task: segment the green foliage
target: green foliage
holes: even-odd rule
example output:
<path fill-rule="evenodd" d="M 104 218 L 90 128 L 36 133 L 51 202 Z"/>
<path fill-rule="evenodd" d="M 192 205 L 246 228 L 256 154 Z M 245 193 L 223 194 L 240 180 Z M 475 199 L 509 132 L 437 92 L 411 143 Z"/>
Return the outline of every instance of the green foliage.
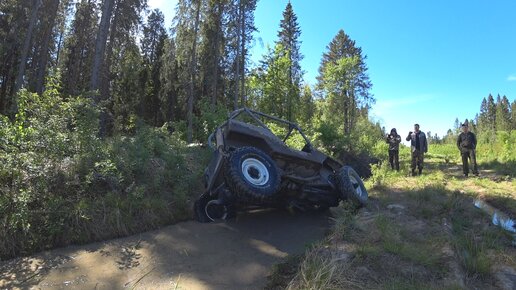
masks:
<path fill-rule="evenodd" d="M 354 95 L 354 88 L 359 68 L 359 56 L 345 57 L 339 59 L 334 63 L 328 63 L 324 68 L 321 78 L 321 87 L 326 95 L 328 104 L 327 108 L 324 112 L 324 117 L 332 123 L 340 126 L 343 130 L 342 134 L 348 134 L 355 123 L 358 108 L 356 104 L 357 101 Z"/>
<path fill-rule="evenodd" d="M 279 43 L 273 49 L 269 48 L 268 52 L 264 57 L 261 70 L 257 71 L 250 81 L 250 92 L 255 94 L 249 96 L 249 102 L 256 105 L 258 110 L 274 115 L 280 118 L 284 118 L 293 121 L 299 107 L 299 88 L 294 88 L 288 73 L 292 64 L 290 57 L 289 51 L 285 51 L 284 47 Z"/>
<path fill-rule="evenodd" d="M 195 133 L 196 131 L 195 139 L 205 143 L 211 133 L 228 118 L 229 111 L 223 104 L 212 105 L 207 101 L 202 101 L 200 105 L 200 113 L 198 117 L 194 120 L 194 123 L 196 128 Z"/>
<path fill-rule="evenodd" d="M 497 131 L 494 138 L 486 140 L 483 138 L 479 138 L 476 150 L 477 162 L 482 163 L 498 162 L 503 163 L 513 162 L 516 161 L 516 151 L 514 147 L 516 140 L 516 130 L 510 131 Z M 460 162 L 460 154 L 455 142 L 445 143 L 447 144 L 429 144 L 429 150 L 428 157 L 435 157 L 444 159 L 446 163 L 451 162 Z M 455 136 L 453 140 L 457 140 Z"/>
<path fill-rule="evenodd" d="M 385 143 L 383 140 L 383 133 L 379 124 L 374 124 L 365 116 L 360 116 L 349 134 L 344 134 L 342 129 L 344 125 L 335 123 L 331 120 L 324 118 L 317 123 L 317 127 L 314 129 L 316 133 L 315 136 L 316 145 L 320 146 L 326 151 L 336 156 L 343 151 L 352 152 L 358 154 L 363 153 L 381 158 L 382 156 L 386 156 L 387 151 L 381 152 L 381 142 Z"/>
<path fill-rule="evenodd" d="M 294 129 L 285 141 L 285 144 L 289 147 L 296 150 L 301 150 L 306 145 L 306 141 L 298 131 Z M 267 124 L 267 125 L 272 132 L 282 140 L 286 138 L 289 131 L 289 129 L 287 126 L 279 124 L 272 122 L 268 123 Z"/>
<path fill-rule="evenodd" d="M 85 242 L 130 234 L 185 218 L 188 214 L 187 197 L 195 191 L 196 178 L 200 175 L 200 169 L 187 169 L 183 158 L 187 153 L 186 144 L 178 139 L 176 135 L 169 133 L 167 127 L 153 128 L 143 125 L 136 125 L 133 136 L 115 136 L 104 140 L 98 139 L 98 128 L 99 112 L 89 99 L 78 97 L 63 100 L 59 94 L 57 84 L 51 82 L 41 96 L 22 90 L 19 95 L 19 112 L 13 122 L 0 114 L 0 220 L 4 226 L 0 230 L 0 257 L 3 258 L 76 242 Z"/>
<path fill-rule="evenodd" d="M 145 95 L 145 80 L 144 76 L 145 71 L 142 67 L 142 58 L 140 55 L 138 47 L 133 43 L 124 48 L 121 52 L 121 59 L 115 69 L 118 73 L 119 77 L 113 82 L 113 91 L 114 95 L 113 99 L 114 125 L 116 132 L 125 133 L 133 133 L 137 122 L 138 116 L 144 117 L 141 108 L 146 106 L 144 97 Z"/>
<path fill-rule="evenodd" d="M 481 160 L 488 161 L 492 161 L 494 160 L 502 162 L 512 161 L 516 161 L 516 149 L 513 147 L 516 142 L 516 129 L 511 131 L 497 131 L 495 140 L 488 143 L 481 144 L 478 146 L 479 150 L 478 154 Z"/>

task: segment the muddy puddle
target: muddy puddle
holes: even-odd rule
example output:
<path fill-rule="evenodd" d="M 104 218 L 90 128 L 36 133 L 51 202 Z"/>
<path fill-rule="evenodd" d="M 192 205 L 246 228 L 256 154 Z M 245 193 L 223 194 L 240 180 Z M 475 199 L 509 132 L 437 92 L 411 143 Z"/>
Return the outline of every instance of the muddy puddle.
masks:
<path fill-rule="evenodd" d="M 237 219 L 224 223 L 203 224 L 193 221 L 179 223 L 162 229 L 125 238 L 81 246 L 76 246 L 45 252 L 29 257 L 0 262 L 0 289 L 187 289 L 262 289 L 265 284 L 271 267 L 289 255 L 302 253 L 308 245 L 323 238 L 329 227 L 329 213 L 306 213 L 293 215 L 285 211 L 269 210 L 239 214 Z"/>

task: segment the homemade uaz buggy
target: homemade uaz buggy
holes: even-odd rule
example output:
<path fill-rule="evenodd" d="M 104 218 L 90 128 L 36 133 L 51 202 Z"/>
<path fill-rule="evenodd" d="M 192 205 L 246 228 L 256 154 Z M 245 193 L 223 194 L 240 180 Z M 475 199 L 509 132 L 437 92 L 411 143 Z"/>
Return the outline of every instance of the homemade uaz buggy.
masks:
<path fill-rule="evenodd" d="M 358 205 L 366 204 L 368 195 L 360 176 L 349 166 L 345 165 L 314 148 L 299 126 L 295 123 L 246 108 L 242 108 L 232 112 L 227 120 L 217 128 L 209 137 L 208 144 L 214 151 L 212 159 L 204 173 L 204 191 L 196 201 L 194 205 L 195 218 L 202 223 L 229 218 L 235 214 L 235 209 L 242 209 L 254 207 L 286 207 L 302 210 L 322 210 L 338 205 L 340 200 L 350 199 Z M 288 145 L 288 139 L 295 135 L 305 144 L 300 150 Z M 272 124 L 277 128 L 283 128 L 284 136 L 277 136 L 271 129 Z"/>

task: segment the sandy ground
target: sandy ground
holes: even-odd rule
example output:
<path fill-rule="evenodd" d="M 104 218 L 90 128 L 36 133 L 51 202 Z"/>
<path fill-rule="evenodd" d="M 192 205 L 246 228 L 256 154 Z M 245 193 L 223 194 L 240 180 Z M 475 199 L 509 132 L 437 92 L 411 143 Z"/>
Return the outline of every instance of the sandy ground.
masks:
<path fill-rule="evenodd" d="M 193 221 L 183 222 L 154 231 L 119 239 L 80 246 L 75 246 L 44 252 L 28 257 L 0 262 L 0 289 L 174 289 L 261 289 L 266 283 L 271 266 L 290 254 L 302 253 L 307 245 L 323 238 L 329 227 L 328 213 L 309 213 L 293 215 L 284 211 L 268 210 L 239 214 L 238 218 L 226 223 L 203 224 Z"/>

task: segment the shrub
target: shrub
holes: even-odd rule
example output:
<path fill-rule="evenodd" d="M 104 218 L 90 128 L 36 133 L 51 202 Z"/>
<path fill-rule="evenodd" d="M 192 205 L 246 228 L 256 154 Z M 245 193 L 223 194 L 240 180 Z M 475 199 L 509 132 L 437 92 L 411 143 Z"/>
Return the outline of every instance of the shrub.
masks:
<path fill-rule="evenodd" d="M 115 136 L 103 139 L 98 139 L 98 128 L 99 112 L 89 99 L 81 97 L 61 98 L 56 87 L 51 84 L 41 96 L 22 90 L 18 96 L 19 112 L 13 121 L 0 115 L 0 221 L 3 225 L 0 229 L 0 259 L 62 245 L 105 239 L 138 232 L 186 218 L 188 213 L 187 196 L 196 190 L 194 178 L 201 173 L 187 169 L 183 158 L 187 152 L 186 144 L 165 128 L 152 128 L 141 124 L 136 126 L 132 136 Z"/>

